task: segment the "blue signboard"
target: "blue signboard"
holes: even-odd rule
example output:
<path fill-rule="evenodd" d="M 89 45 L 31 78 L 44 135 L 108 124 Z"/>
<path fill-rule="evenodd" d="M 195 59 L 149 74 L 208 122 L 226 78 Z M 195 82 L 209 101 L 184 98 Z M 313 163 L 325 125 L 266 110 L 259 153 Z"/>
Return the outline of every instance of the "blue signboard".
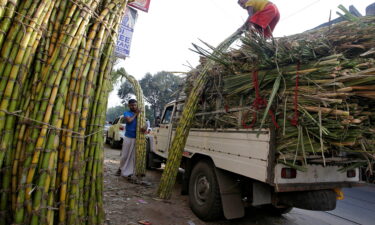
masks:
<path fill-rule="evenodd" d="M 134 32 L 134 27 L 137 17 L 137 10 L 136 10 L 129 7 L 126 10 L 125 15 L 119 27 L 117 44 L 116 47 L 115 53 L 116 57 L 121 58 L 125 58 L 129 56 L 130 54 L 130 50 L 133 32 Z"/>

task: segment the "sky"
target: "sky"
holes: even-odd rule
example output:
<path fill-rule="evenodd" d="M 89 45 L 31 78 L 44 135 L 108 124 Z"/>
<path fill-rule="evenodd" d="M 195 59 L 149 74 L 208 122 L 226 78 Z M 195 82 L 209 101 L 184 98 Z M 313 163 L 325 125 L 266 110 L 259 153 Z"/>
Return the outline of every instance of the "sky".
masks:
<path fill-rule="evenodd" d="M 124 67 L 128 73 L 140 79 L 147 73 L 155 74 L 160 71 L 181 72 L 189 71 L 188 65 L 195 67 L 198 63 L 199 56 L 190 50 L 192 42 L 201 45 L 199 39 L 215 46 L 225 39 L 238 29 L 245 21 L 247 17 L 247 12 L 238 5 L 236 0 L 152 0 L 148 14 L 139 10 L 138 19 L 134 28 L 130 57 L 116 65 L 116 68 Z M 374 0 L 273 0 L 272 2 L 277 5 L 281 15 L 280 20 L 273 33 L 275 37 L 280 37 L 303 32 L 307 30 L 315 27 L 329 20 L 330 9 L 332 11 L 332 19 L 336 18 L 337 6 L 341 4 L 348 8 L 352 4 L 365 16 L 365 7 L 374 2 Z M 118 84 L 115 89 L 110 94 L 108 107 L 111 107 L 122 104 L 117 95 Z"/>

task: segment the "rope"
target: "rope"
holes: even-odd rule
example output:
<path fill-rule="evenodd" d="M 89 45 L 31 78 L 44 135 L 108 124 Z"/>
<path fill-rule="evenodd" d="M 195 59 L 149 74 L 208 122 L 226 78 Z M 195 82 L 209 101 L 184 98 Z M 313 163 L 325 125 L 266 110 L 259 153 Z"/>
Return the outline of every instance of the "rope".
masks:
<path fill-rule="evenodd" d="M 110 32 L 112 32 L 116 35 L 118 34 L 117 30 L 113 28 L 116 24 L 115 22 L 113 26 L 111 26 L 104 20 L 100 18 L 101 15 L 94 11 L 96 10 L 91 8 L 91 6 L 81 1 L 72 0 L 68 0 L 73 4 L 75 5 L 82 11 L 92 15 L 91 18 L 94 18 L 94 20 L 102 24 L 105 28 L 105 29 L 109 31 L 108 34 L 111 38 L 112 40 L 116 40 L 115 36 Z M 38 32 L 45 32 L 48 34 L 52 35 L 54 33 L 49 31 L 45 28 L 43 28 L 43 24 L 39 24 L 32 18 L 28 17 L 28 16 L 23 14 L 16 11 L 14 11 L 14 15 L 18 15 L 23 18 L 19 18 L 15 17 L 15 21 L 25 26 L 31 27 L 29 25 L 25 24 L 25 22 L 20 20 L 24 19 L 35 22 L 38 28 L 34 28 L 32 29 Z M 6 6 L 2 8 L 9 10 L 14 10 L 9 7 L 10 6 Z M 121 12 L 117 13 L 117 14 L 123 17 L 124 13 Z M 10 1 L 9 2 L 14 4 L 15 6 L 14 0 Z M 108 9 L 108 5 L 107 7 L 104 9 Z M 112 9 L 111 11 L 117 11 Z M 129 1 L 128 3 L 132 2 L 133 1 Z M 121 23 L 122 19 L 121 21 L 118 23 Z"/>
<path fill-rule="evenodd" d="M 263 98 L 260 95 L 259 80 L 258 75 L 258 71 L 253 71 L 252 78 L 253 84 L 255 91 L 255 99 L 252 105 L 255 110 L 253 112 L 253 119 L 250 125 L 248 125 L 246 124 L 246 120 L 248 113 L 249 112 L 247 112 L 242 120 L 242 127 L 246 129 L 253 128 L 257 120 L 257 110 L 258 112 L 261 108 L 265 108 L 267 105 L 267 101 Z M 275 115 L 272 110 L 269 110 L 268 113 L 271 117 L 272 122 L 275 127 L 278 128 L 279 128 L 279 124 L 278 126 L 275 116 Z"/>
<path fill-rule="evenodd" d="M 299 118 L 298 105 L 298 101 L 299 83 L 299 78 L 300 64 L 300 60 L 297 65 L 296 80 L 295 88 L 294 93 L 294 103 L 293 101 L 294 107 L 294 115 L 291 121 L 291 124 L 294 126 L 298 126 Z"/>
<path fill-rule="evenodd" d="M 87 135 L 83 136 L 78 132 L 76 132 L 70 129 L 60 128 L 44 122 L 32 119 L 28 117 L 23 116 L 17 113 L 21 111 L 10 112 L 6 110 L 0 109 L 0 111 L 5 113 L 6 114 L 15 116 L 25 120 L 30 121 L 47 126 L 48 126 L 48 128 L 61 131 L 69 132 L 79 136 L 72 136 L 72 138 L 80 138 L 85 139 L 96 134 L 103 131 L 102 130 L 102 129 L 99 130 Z"/>

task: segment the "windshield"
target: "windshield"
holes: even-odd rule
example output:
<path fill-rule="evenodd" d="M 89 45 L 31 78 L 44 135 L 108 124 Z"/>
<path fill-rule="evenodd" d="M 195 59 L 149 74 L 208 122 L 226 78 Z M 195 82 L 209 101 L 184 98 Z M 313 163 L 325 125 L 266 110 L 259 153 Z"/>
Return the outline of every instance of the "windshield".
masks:
<path fill-rule="evenodd" d="M 171 118 L 173 110 L 173 106 L 169 106 L 166 110 L 162 121 L 163 124 L 167 124 L 171 122 Z"/>

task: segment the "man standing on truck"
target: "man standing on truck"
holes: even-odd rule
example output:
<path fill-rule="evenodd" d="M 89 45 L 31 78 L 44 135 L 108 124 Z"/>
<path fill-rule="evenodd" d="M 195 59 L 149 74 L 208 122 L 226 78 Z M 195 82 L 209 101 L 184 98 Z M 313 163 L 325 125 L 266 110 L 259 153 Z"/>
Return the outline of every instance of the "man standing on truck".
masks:
<path fill-rule="evenodd" d="M 136 139 L 137 119 L 138 115 L 142 112 L 138 109 L 137 101 L 134 99 L 130 99 L 128 102 L 128 106 L 130 110 L 125 112 L 124 116 L 126 123 L 126 127 L 125 136 L 123 142 L 120 162 L 120 166 L 116 174 L 117 176 L 121 175 L 130 179 L 133 176 L 135 168 L 135 149 Z"/>
<path fill-rule="evenodd" d="M 272 37 L 272 33 L 278 22 L 280 18 L 280 15 L 278 9 L 275 4 L 267 0 L 238 0 L 238 3 L 240 6 L 248 11 L 249 16 L 244 25 L 239 29 L 247 30 L 251 31 L 253 28 L 262 35 L 266 38 Z"/>

